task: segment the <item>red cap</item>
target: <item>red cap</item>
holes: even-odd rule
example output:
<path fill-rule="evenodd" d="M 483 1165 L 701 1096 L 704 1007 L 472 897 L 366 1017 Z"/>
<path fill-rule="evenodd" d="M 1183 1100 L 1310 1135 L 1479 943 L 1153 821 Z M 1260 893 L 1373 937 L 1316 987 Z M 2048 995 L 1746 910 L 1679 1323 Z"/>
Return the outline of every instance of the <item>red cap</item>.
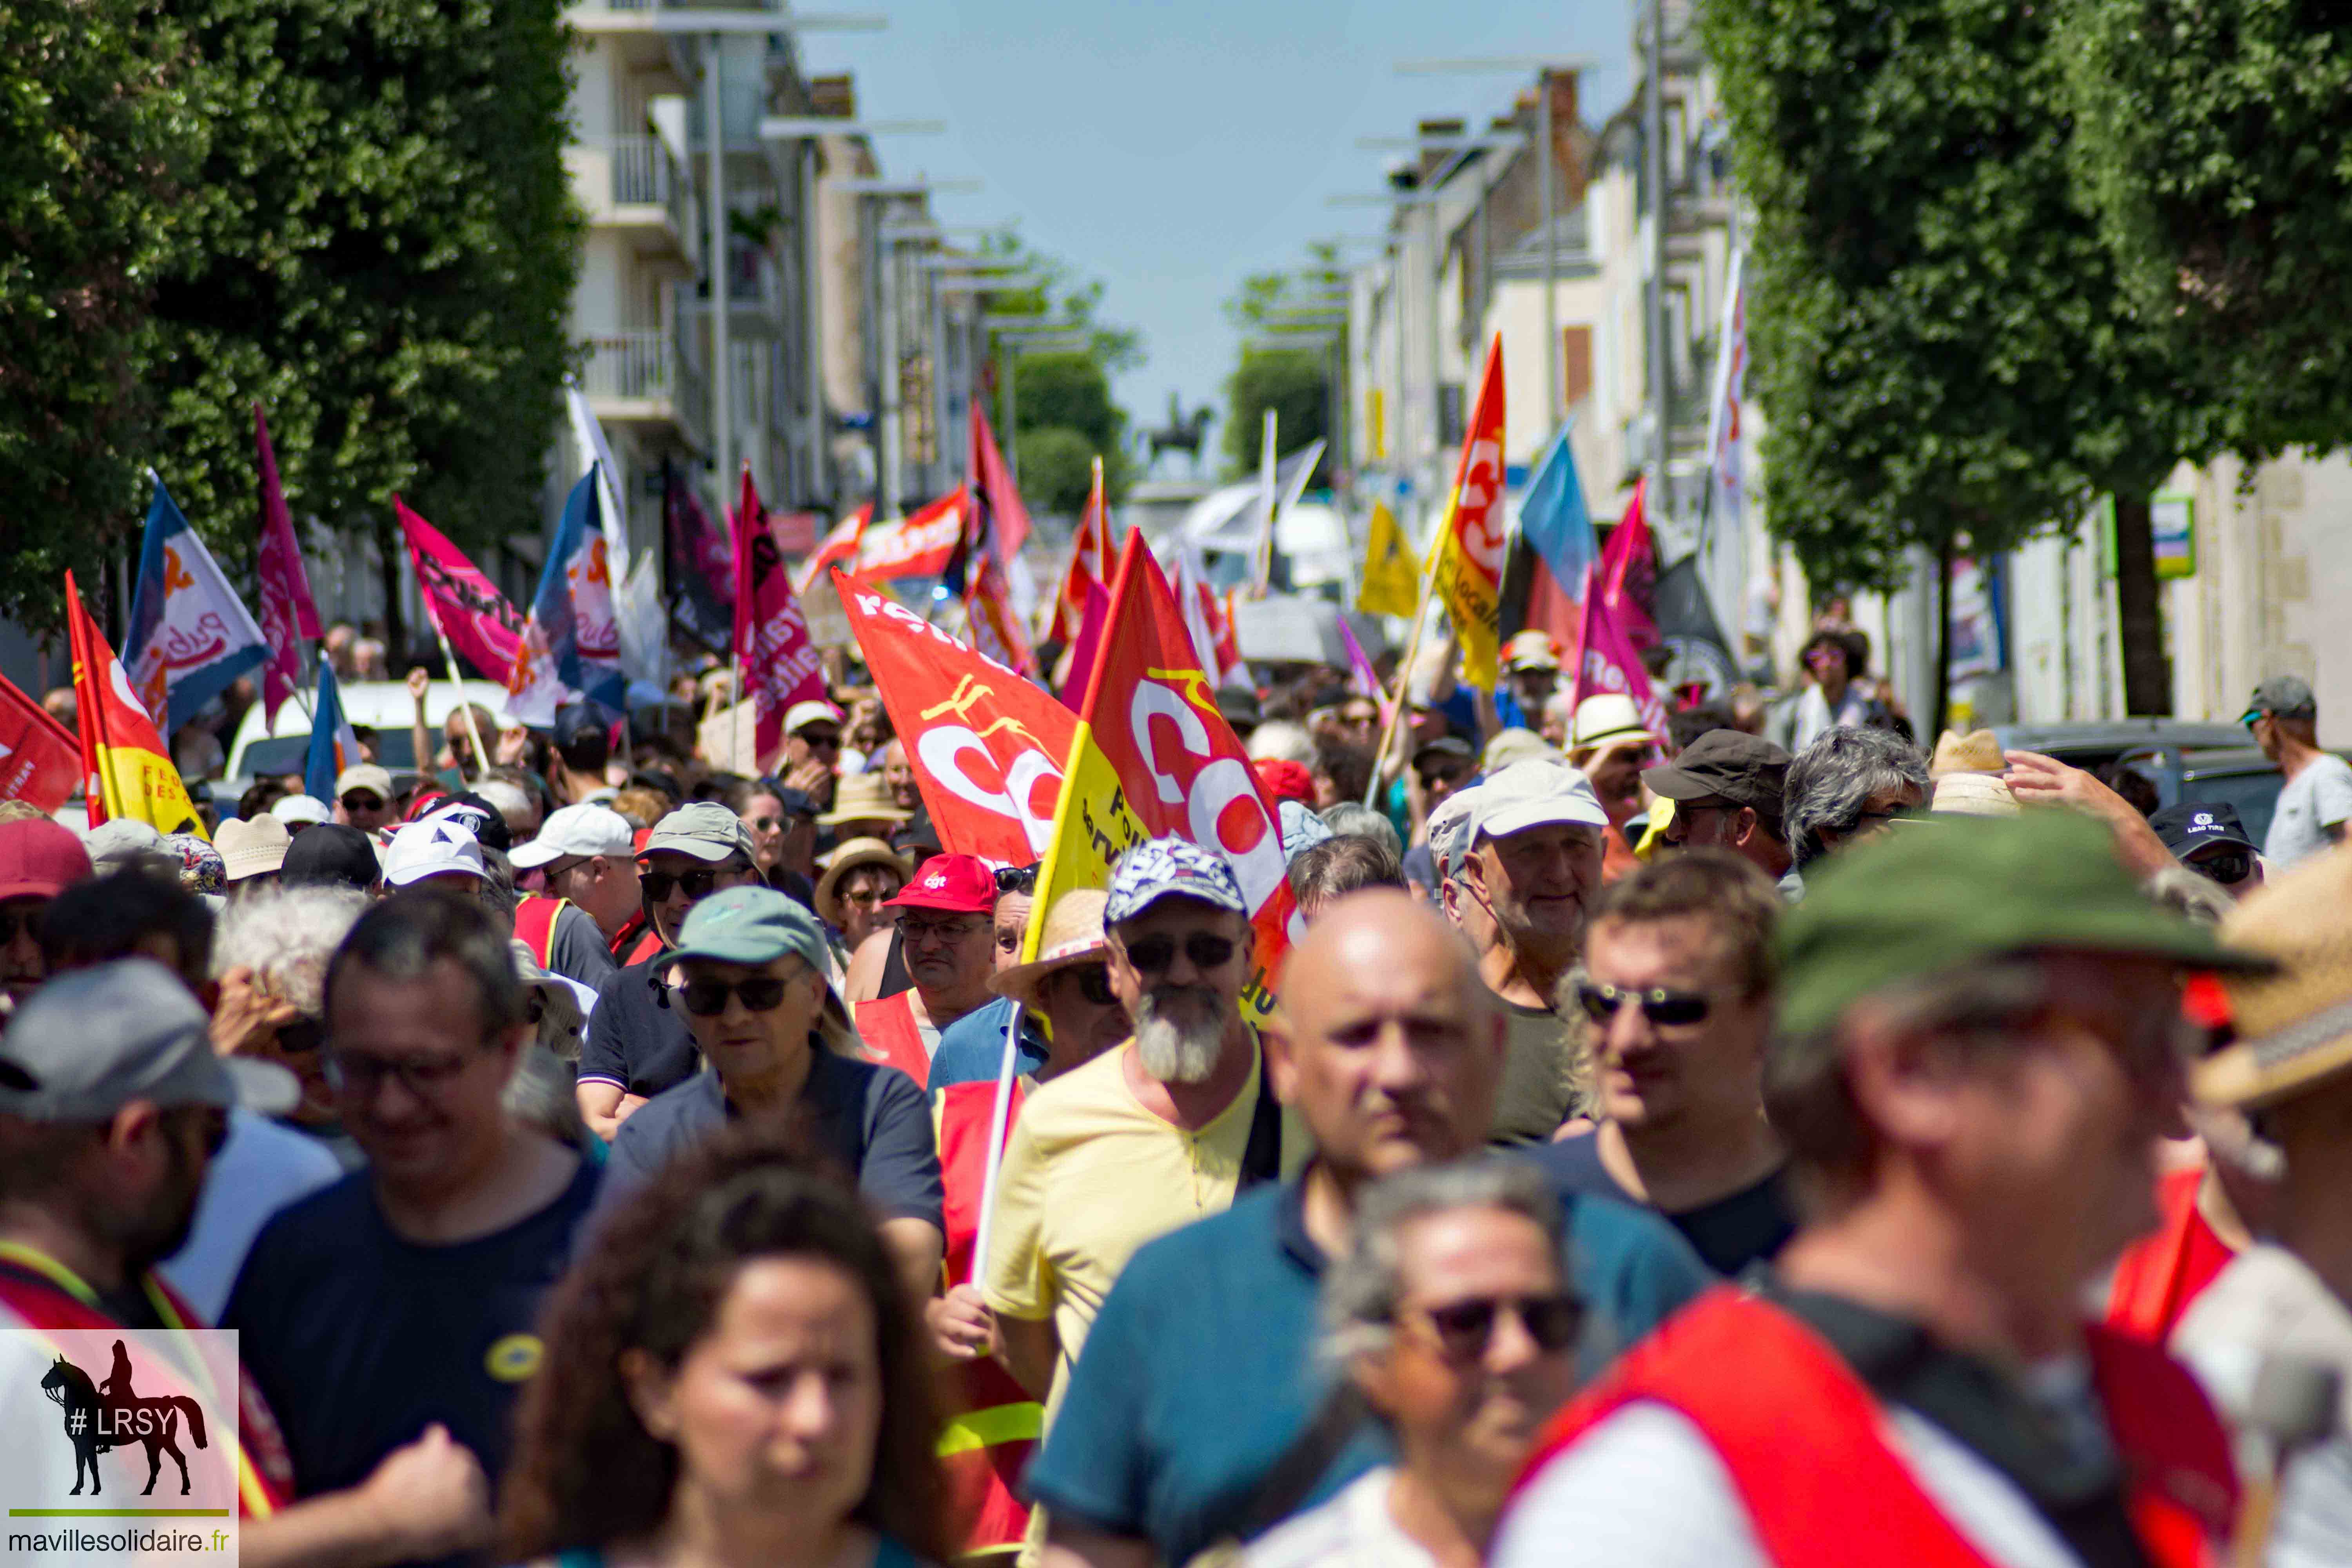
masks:
<path fill-rule="evenodd" d="M 994 874 L 987 863 L 975 856 L 945 853 L 928 859 L 898 895 L 886 901 L 886 907 L 926 909 L 954 912 L 992 912 L 996 896 Z"/>
<path fill-rule="evenodd" d="M 1284 759 L 1265 758 L 1254 761 L 1251 765 L 1260 784 L 1277 804 L 1285 800 L 1294 801 L 1312 809 L 1315 804 L 1316 791 L 1312 774 L 1304 764 Z"/>
<path fill-rule="evenodd" d="M 92 864 L 79 837 L 69 829 L 48 818 L 21 818 L 0 823 L 0 900 L 37 895 L 53 897 L 70 885 L 91 877 Z"/>

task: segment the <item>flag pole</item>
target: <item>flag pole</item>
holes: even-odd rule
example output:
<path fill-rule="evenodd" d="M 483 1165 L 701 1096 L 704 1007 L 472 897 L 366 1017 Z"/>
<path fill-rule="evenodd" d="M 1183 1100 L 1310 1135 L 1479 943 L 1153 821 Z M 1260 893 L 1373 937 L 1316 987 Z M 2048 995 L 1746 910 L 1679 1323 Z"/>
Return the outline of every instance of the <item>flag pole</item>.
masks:
<path fill-rule="evenodd" d="M 1445 552 L 1446 534 L 1441 531 L 1421 581 L 1421 593 L 1405 655 L 1398 668 L 1398 685 L 1385 721 L 1364 804 L 1377 809 L 1385 763 L 1408 703 L 1410 682 L 1425 627 L 1436 574 Z"/>
<path fill-rule="evenodd" d="M 743 504 L 739 483 L 739 503 L 731 527 L 737 600 L 734 631 L 730 635 L 730 728 L 728 733 L 729 772 L 741 775 L 740 707 L 744 700 L 742 631 L 754 626 L 758 605 L 746 602 L 752 590 L 751 563 L 745 552 L 750 547 L 748 509 Z M 723 489 L 719 500 L 724 516 Z M 749 464 L 746 458 L 743 473 L 749 475 Z M 756 708 L 753 716 L 756 735 Z"/>
<path fill-rule="evenodd" d="M 471 741 L 478 763 L 477 779 L 490 765 L 490 759 L 478 731 L 470 702 L 464 692 L 462 679 L 452 646 L 436 615 L 432 614 L 428 604 L 427 608 L 445 662 L 448 679 L 456 690 L 459 710 Z M 463 782 L 466 771 L 459 765 L 456 770 Z M 419 759 L 421 773 L 430 759 Z"/>
<path fill-rule="evenodd" d="M 994 1094 L 982 1194 L 971 1257 L 974 1276 L 984 1276 L 992 1231 L 993 1206 L 998 1186 L 1018 1054 L 1017 1044 L 1024 1006 L 1016 998 L 1007 1027 L 1003 1052 Z"/>

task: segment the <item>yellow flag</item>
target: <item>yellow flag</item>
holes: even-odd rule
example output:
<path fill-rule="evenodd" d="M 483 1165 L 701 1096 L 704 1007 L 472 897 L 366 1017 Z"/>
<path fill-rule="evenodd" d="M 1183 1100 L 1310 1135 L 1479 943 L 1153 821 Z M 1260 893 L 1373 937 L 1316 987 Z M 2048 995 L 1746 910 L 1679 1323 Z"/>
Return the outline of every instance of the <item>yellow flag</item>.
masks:
<path fill-rule="evenodd" d="M 1358 598 L 1358 608 L 1367 613 L 1410 617 L 1418 606 L 1421 569 L 1393 513 L 1384 502 L 1375 501 L 1370 516 L 1366 553 Z"/>
<path fill-rule="evenodd" d="M 1500 333 L 1492 342 L 1438 538 L 1434 590 L 1445 605 L 1462 645 L 1465 679 L 1482 691 L 1494 691 L 1497 682 L 1500 589 L 1505 562 L 1505 518 L 1501 503 L 1503 481 L 1504 381 Z"/>

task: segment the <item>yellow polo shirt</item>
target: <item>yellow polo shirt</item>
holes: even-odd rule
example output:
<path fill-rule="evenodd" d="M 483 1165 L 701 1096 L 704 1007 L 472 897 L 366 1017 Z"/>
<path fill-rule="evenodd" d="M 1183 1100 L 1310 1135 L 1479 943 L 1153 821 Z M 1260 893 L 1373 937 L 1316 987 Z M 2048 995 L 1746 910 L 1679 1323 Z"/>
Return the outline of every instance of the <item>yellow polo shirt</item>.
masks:
<path fill-rule="evenodd" d="M 1229 1207 L 1234 1196 L 1264 1071 L 1261 1049 L 1234 1102 L 1197 1132 L 1180 1128 L 1146 1108 L 1128 1085 L 1122 1066 L 1132 1040 L 1039 1087 L 1023 1105 L 1007 1139 L 982 1289 L 992 1310 L 1026 1321 L 1055 1320 L 1060 1348 L 1046 1410 L 1049 1423 L 1099 1306 L 1134 1251 L 1159 1236 Z M 1286 1107 L 1282 1110 L 1281 1172 L 1286 1177 L 1306 1163 L 1310 1139 Z"/>

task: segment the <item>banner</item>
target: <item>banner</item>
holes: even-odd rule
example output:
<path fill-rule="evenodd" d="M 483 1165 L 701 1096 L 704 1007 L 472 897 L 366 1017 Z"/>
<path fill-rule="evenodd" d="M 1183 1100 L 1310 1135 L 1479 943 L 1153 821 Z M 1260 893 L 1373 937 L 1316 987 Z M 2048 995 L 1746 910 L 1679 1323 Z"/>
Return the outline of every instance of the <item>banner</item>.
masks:
<path fill-rule="evenodd" d="M 682 595 L 680 608 L 687 625 L 707 644 L 717 646 L 731 633 L 735 601 L 733 553 L 727 534 L 713 527 L 698 497 L 668 458 L 663 462 L 664 528 L 672 582 Z"/>
<path fill-rule="evenodd" d="M 508 682 L 509 710 L 529 725 L 551 726 L 557 709 L 585 695 L 618 713 L 625 711 L 626 700 L 597 477 L 593 471 L 572 486 L 548 554 Z"/>
<path fill-rule="evenodd" d="M 1638 480 L 1622 517 L 1603 547 L 1596 567 L 1595 583 L 1615 625 L 1637 650 L 1655 647 L 1661 638 L 1651 613 L 1657 569 L 1652 532 L 1646 519 L 1646 476 Z"/>
<path fill-rule="evenodd" d="M 1385 501 L 1374 500 L 1370 516 L 1365 559 L 1357 596 L 1357 607 L 1367 613 L 1411 618 L 1418 608 L 1422 569 L 1396 517 Z"/>
<path fill-rule="evenodd" d="M 748 463 L 742 470 L 733 540 L 736 572 L 734 585 L 734 647 L 740 652 L 745 697 L 755 704 L 753 756 L 763 761 L 782 747 L 784 714 L 798 701 L 825 700 L 827 693 L 821 658 L 809 636 L 778 548 L 769 529 Z"/>
<path fill-rule="evenodd" d="M 1632 698 L 1646 730 L 1662 738 L 1667 734 L 1665 708 L 1654 689 L 1639 654 L 1603 593 L 1594 592 L 1587 594 L 1574 687 L 1574 701 L 1580 704 L 1590 696 L 1613 693 Z"/>
<path fill-rule="evenodd" d="M 1035 660 L 1015 605 L 1004 566 L 993 551 L 981 550 L 965 597 L 967 617 L 975 647 L 992 659 L 1025 675 L 1034 669 Z"/>
<path fill-rule="evenodd" d="M 660 599 L 660 570 L 655 552 L 638 547 L 620 489 L 622 474 L 593 410 L 576 383 L 566 381 L 567 408 L 582 465 L 582 479 L 595 479 L 606 556 L 617 661 L 627 680 L 646 682 L 658 689 L 667 684 L 668 660 L 667 629 Z"/>
<path fill-rule="evenodd" d="M 854 576 L 881 581 L 915 577 L 938 577 L 946 570 L 962 535 L 966 495 L 961 487 L 908 516 L 866 526 L 859 538 L 854 567 L 844 565 Z"/>
<path fill-rule="evenodd" d="M 403 531 L 424 605 L 436 629 L 484 676 L 503 685 L 509 682 L 525 625 L 524 618 L 467 558 L 394 494 L 392 504 Z"/>
<path fill-rule="evenodd" d="M 1498 332 L 1490 345 L 1477 396 L 1438 534 L 1434 587 L 1449 613 L 1462 647 L 1464 676 L 1478 689 L 1492 692 L 1497 681 L 1501 578 L 1506 557 L 1506 521 L 1500 503 L 1504 479 L 1503 441 L 1505 407 L 1502 347 Z"/>
<path fill-rule="evenodd" d="M 872 520 L 873 506 L 869 500 L 842 521 L 820 541 L 814 552 L 803 565 L 794 583 L 795 592 L 805 599 L 812 584 L 824 581 L 826 571 L 835 564 L 855 572 L 863 535 Z"/>
<path fill-rule="evenodd" d="M 261 404 L 253 405 L 257 468 L 260 533 L 257 558 L 259 621 L 268 648 L 262 690 L 265 718 L 274 723 L 279 708 L 300 683 L 299 639 L 320 639 L 321 628 L 282 488 Z"/>
<path fill-rule="evenodd" d="M 1055 809 L 1076 725 L 1073 713 L 1043 689 L 932 626 L 872 586 L 835 571 L 831 579 L 945 848 L 1003 865 L 1027 865 L 1038 859 L 1053 840 Z"/>
<path fill-rule="evenodd" d="M 88 816 L 91 826 L 121 816 L 146 821 L 163 833 L 191 832 L 208 837 L 163 740 L 131 686 L 126 671 L 83 606 L 71 571 L 65 574 L 68 631 Z"/>
<path fill-rule="evenodd" d="M 83 782 L 80 752 L 77 738 L 5 677 L 0 677 L 0 799 L 22 799 L 47 814 L 63 807 Z"/>
<path fill-rule="evenodd" d="M 207 702 L 267 658 L 268 648 L 261 630 L 156 476 L 150 474 L 153 486 L 125 644 L 125 663 L 142 703 L 165 734 L 192 720 Z"/>
<path fill-rule="evenodd" d="M 305 793 L 331 805 L 335 799 L 335 782 L 343 770 L 362 761 L 358 741 L 341 706 L 338 683 L 329 662 L 320 660 L 311 731 L 303 770 Z"/>
<path fill-rule="evenodd" d="M 1055 602 L 1046 637 L 1068 646 L 1079 637 L 1086 623 L 1088 605 L 1095 591 L 1106 594 L 1113 558 L 1102 460 L 1098 455 L 1094 458 L 1090 493 L 1073 538 L 1072 553 Z"/>

